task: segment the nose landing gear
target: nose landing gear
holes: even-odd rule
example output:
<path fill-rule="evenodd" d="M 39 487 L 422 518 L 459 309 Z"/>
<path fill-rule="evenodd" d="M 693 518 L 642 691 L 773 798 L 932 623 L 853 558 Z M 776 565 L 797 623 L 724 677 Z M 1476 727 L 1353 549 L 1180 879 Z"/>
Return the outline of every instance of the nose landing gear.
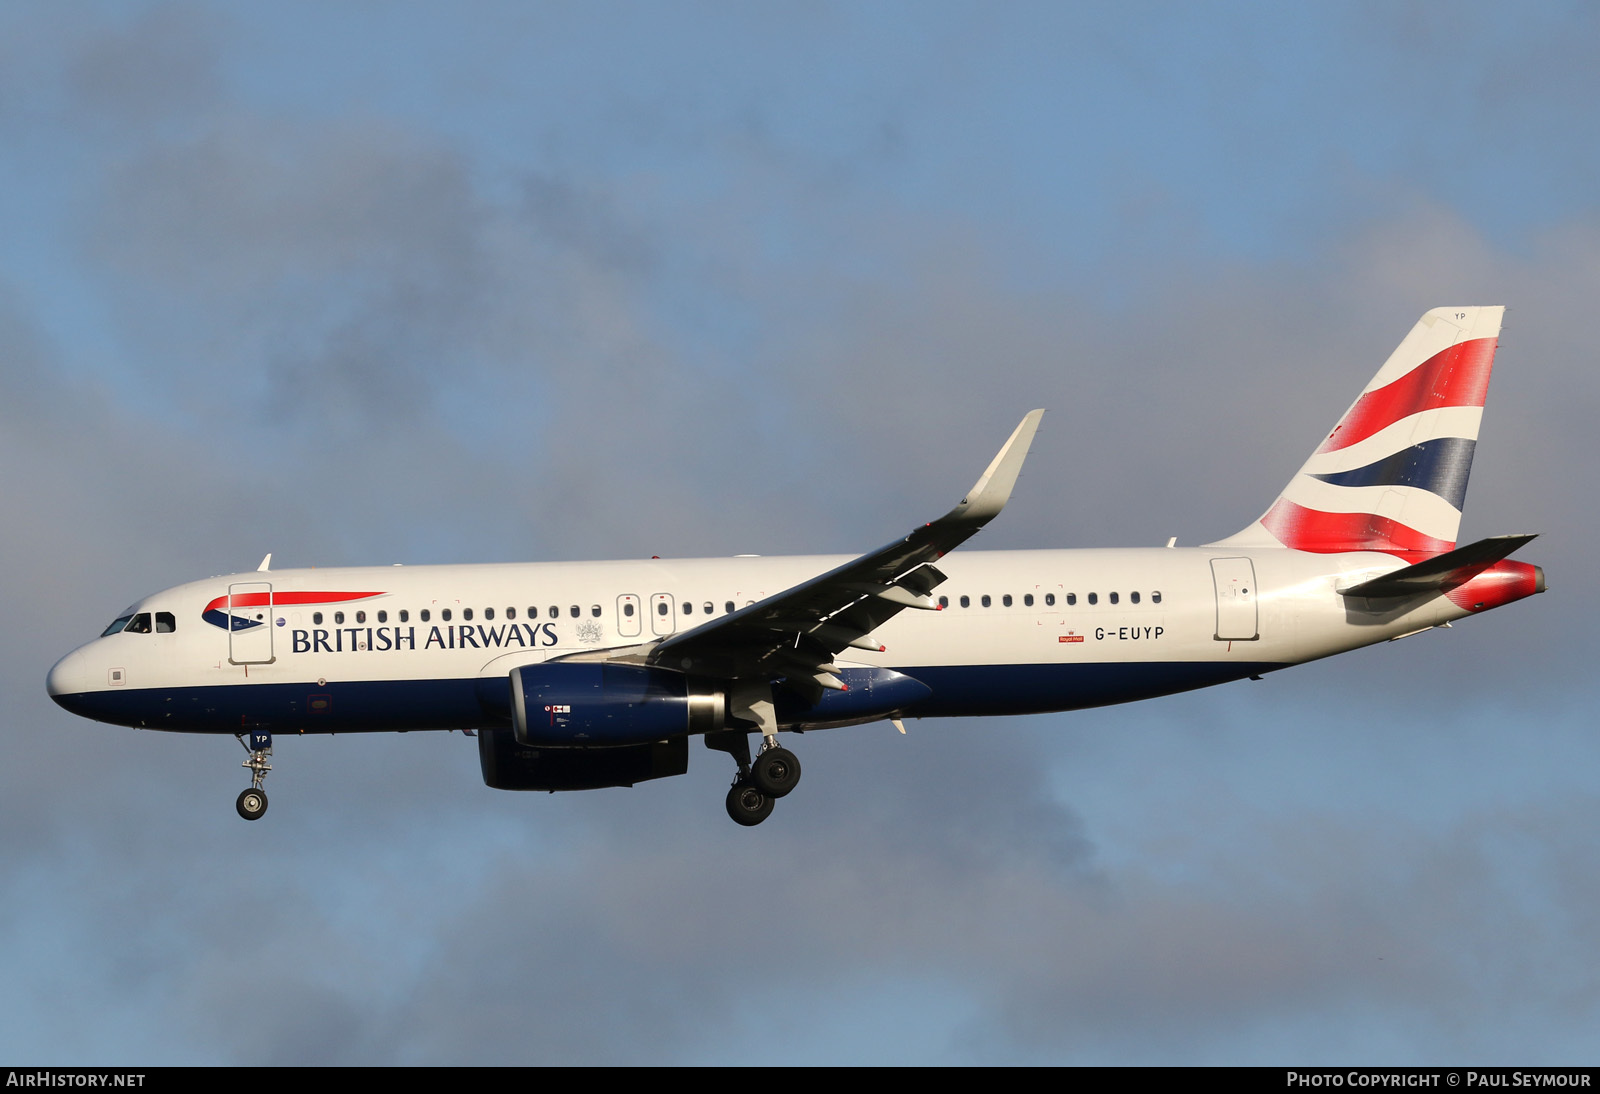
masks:
<path fill-rule="evenodd" d="M 268 799 L 262 787 L 265 777 L 272 767 L 267 761 L 272 752 L 270 732 L 251 730 L 249 734 L 249 743 L 245 745 L 243 733 L 235 735 L 250 756 L 241 765 L 252 772 L 252 787 L 240 793 L 236 801 L 236 809 L 241 818 L 253 821 L 258 819 L 267 811 Z"/>

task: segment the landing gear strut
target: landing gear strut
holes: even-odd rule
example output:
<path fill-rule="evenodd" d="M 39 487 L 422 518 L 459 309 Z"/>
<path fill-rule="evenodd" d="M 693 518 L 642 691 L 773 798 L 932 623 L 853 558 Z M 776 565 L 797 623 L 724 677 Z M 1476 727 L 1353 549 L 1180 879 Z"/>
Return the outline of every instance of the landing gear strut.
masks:
<path fill-rule="evenodd" d="M 764 746 L 752 764 L 747 732 L 738 729 L 705 735 L 706 747 L 727 752 L 738 763 L 738 774 L 727 795 L 726 808 L 731 819 L 743 826 L 756 826 L 772 814 L 776 799 L 790 793 L 799 782 L 801 771 L 799 760 L 793 753 L 777 744 L 775 736 L 766 736 Z"/>
<path fill-rule="evenodd" d="M 267 811 L 268 799 L 262 787 L 265 776 L 272 769 L 266 758 L 272 754 L 271 732 L 251 730 L 249 734 L 249 744 L 245 743 L 243 734 L 235 735 L 250 756 L 241 764 L 252 772 L 252 787 L 240 793 L 236 801 L 237 812 L 244 819 L 253 821 L 259 819 Z"/>

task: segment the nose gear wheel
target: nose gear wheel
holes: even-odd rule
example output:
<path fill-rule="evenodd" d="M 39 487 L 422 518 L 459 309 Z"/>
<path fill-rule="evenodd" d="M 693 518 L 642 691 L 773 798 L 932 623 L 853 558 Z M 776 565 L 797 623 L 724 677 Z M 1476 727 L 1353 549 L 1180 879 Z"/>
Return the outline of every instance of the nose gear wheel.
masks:
<path fill-rule="evenodd" d="M 252 773 L 252 786 L 241 793 L 236 800 L 236 810 L 241 818 L 253 821 L 259 819 L 267 810 L 268 800 L 263 788 L 264 777 L 272 768 L 267 759 L 272 754 L 271 735 L 268 731 L 249 731 L 249 744 L 245 742 L 243 733 L 234 735 L 249 756 L 241 765 Z"/>

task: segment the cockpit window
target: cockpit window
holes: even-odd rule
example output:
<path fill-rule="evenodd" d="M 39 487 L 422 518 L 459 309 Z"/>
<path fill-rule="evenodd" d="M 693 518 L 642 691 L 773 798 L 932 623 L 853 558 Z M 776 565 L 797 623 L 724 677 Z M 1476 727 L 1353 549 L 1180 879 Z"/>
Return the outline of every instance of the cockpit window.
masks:
<path fill-rule="evenodd" d="M 166 612 L 157 612 L 155 615 L 155 629 L 157 633 L 171 633 L 176 630 L 174 613 Z"/>
<path fill-rule="evenodd" d="M 101 638 L 107 636 L 123 631 L 133 617 L 131 614 L 119 616 L 102 632 Z"/>
<path fill-rule="evenodd" d="M 151 633 L 152 629 L 150 613 L 137 613 L 126 627 L 126 632 L 146 634 Z"/>

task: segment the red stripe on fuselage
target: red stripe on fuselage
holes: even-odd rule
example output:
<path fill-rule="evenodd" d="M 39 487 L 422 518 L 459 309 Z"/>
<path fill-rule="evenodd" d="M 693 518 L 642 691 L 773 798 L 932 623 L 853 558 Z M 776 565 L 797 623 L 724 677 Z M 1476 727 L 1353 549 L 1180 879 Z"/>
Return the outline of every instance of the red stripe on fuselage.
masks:
<path fill-rule="evenodd" d="M 1453 549 L 1456 543 L 1436 539 L 1389 518 L 1372 513 L 1331 513 L 1310 509 L 1280 497 L 1261 521 L 1262 525 L 1287 547 L 1317 553 L 1337 553 L 1365 550 L 1379 551 L 1403 556 L 1429 557 Z"/>
<path fill-rule="evenodd" d="M 1348 447 L 1407 417 L 1426 410 L 1454 406 L 1484 406 L 1497 340 L 1488 338 L 1470 340 L 1445 349 L 1400 378 L 1381 388 L 1364 393 L 1317 451 L 1326 452 Z"/>
<path fill-rule="evenodd" d="M 232 608 L 268 605 L 295 605 L 341 603 L 383 595 L 383 592 L 287 592 L 250 593 L 232 597 Z M 231 599 L 225 595 L 215 599 L 204 608 L 203 612 L 223 609 Z"/>

